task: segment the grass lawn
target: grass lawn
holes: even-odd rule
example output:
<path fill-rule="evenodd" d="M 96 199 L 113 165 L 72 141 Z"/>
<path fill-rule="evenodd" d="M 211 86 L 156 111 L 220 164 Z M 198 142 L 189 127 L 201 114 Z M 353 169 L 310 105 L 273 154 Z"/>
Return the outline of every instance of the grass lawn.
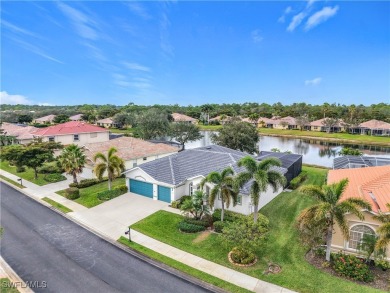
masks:
<path fill-rule="evenodd" d="M 324 138 L 338 140 L 343 140 L 346 142 L 361 144 L 390 145 L 390 137 L 383 137 L 377 136 L 363 135 L 343 133 L 331 133 L 312 131 L 288 130 L 277 129 L 267 128 L 259 128 L 259 133 L 265 135 L 269 134 L 282 135 L 297 137 L 309 137 Z"/>
<path fill-rule="evenodd" d="M 25 188 L 25 186 L 23 186 L 17 182 L 14 181 L 2 175 L 0 175 L 0 178 L 20 188 Z"/>
<path fill-rule="evenodd" d="M 227 291 L 241 293 L 252 292 L 237 286 L 215 277 L 196 269 L 156 252 L 141 245 L 134 242 L 129 242 L 127 238 L 122 237 L 117 241 L 147 256 L 152 259 L 156 260 L 178 270 L 208 283 L 214 285 Z"/>
<path fill-rule="evenodd" d="M 343 279 L 332 276 L 317 269 L 304 260 L 305 250 L 300 244 L 295 226 L 295 220 L 299 213 L 314 201 L 297 192 L 292 192 L 284 192 L 260 211 L 270 219 L 270 229 L 267 242 L 256 251 L 259 261 L 253 267 L 245 268 L 236 267 L 229 263 L 227 256 L 230 249 L 223 244 L 218 234 L 212 234 L 202 242 L 192 243 L 199 234 L 188 234 L 180 233 L 177 228 L 178 223 L 182 220 L 182 216 L 164 211 L 159 211 L 133 225 L 132 228 L 151 237 L 188 252 L 263 280 L 301 292 L 375 292 L 376 290 L 365 286 L 361 286 Z M 309 176 L 305 184 L 323 184 L 328 170 L 309 167 L 302 168 L 308 172 Z M 274 262 L 282 266 L 282 273 L 274 275 L 264 275 L 268 262 Z"/>
<path fill-rule="evenodd" d="M 64 213 L 72 212 L 74 211 L 61 204 L 49 198 L 45 197 L 43 198 L 42 199 L 42 200 L 48 203 L 57 209 L 58 209 Z"/>
<path fill-rule="evenodd" d="M 38 174 L 38 179 L 34 179 L 34 170 L 30 168 L 25 167 L 26 171 L 25 172 L 17 173 L 16 171 L 16 167 L 12 166 L 10 166 L 8 162 L 4 160 L 0 160 L 0 169 L 1 169 L 22 178 L 35 184 L 42 186 L 51 183 L 44 180 L 44 174 Z"/>
<path fill-rule="evenodd" d="M 13 286 L 8 278 L 0 278 L 0 293 L 18 293 L 19 291 L 15 288 L 11 287 Z"/>
<path fill-rule="evenodd" d="M 136 128 L 129 128 L 123 129 L 111 128 L 108 130 L 112 133 L 121 133 L 125 134 L 126 133 L 131 134 L 135 132 L 136 130 Z"/>
<path fill-rule="evenodd" d="M 105 181 L 95 185 L 85 188 L 80 189 L 80 198 L 79 198 L 75 200 L 74 201 L 88 208 L 94 207 L 94 206 L 98 205 L 104 201 L 99 200 L 97 197 L 97 193 L 104 191 L 108 189 L 108 183 L 109 182 Z M 112 188 L 117 186 L 124 185 L 125 185 L 125 178 L 116 178 L 112 183 Z M 55 192 L 60 195 L 65 196 L 65 190 L 60 191 Z"/>

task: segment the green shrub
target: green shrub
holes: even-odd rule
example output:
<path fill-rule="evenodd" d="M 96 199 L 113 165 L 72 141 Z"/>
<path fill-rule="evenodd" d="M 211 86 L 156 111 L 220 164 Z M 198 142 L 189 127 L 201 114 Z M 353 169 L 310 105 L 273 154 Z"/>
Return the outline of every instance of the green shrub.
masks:
<path fill-rule="evenodd" d="M 26 168 L 23 166 L 16 166 L 16 173 L 21 173 L 26 171 Z"/>
<path fill-rule="evenodd" d="M 214 228 L 214 231 L 218 233 L 222 233 L 222 231 L 226 224 L 225 222 L 217 221 L 216 220 L 213 224 Z"/>
<path fill-rule="evenodd" d="M 97 178 L 87 179 L 83 179 L 81 180 L 77 183 L 70 183 L 69 186 L 71 187 L 86 188 L 97 184 L 108 180 L 108 178 L 104 176 L 102 180 L 98 180 Z"/>
<path fill-rule="evenodd" d="M 180 207 L 180 203 L 177 199 L 176 201 L 172 201 L 171 203 L 171 207 L 174 208 L 178 209 Z"/>
<path fill-rule="evenodd" d="M 299 175 L 290 181 L 290 183 L 289 187 L 294 190 L 298 188 L 301 184 L 302 183 L 307 179 L 308 173 L 306 171 L 302 171 Z"/>
<path fill-rule="evenodd" d="M 191 196 L 189 195 L 186 195 L 182 196 L 179 200 L 178 198 L 179 204 L 180 206 L 185 200 L 190 199 L 191 199 Z"/>
<path fill-rule="evenodd" d="M 78 183 L 75 183 L 73 182 L 69 184 L 69 187 L 78 187 Z"/>
<path fill-rule="evenodd" d="M 63 169 L 58 167 L 59 166 L 54 165 L 50 165 L 46 164 L 48 165 L 44 165 L 38 169 L 38 173 L 43 174 L 63 173 L 64 171 Z"/>
<path fill-rule="evenodd" d="M 80 197 L 79 189 L 75 187 L 70 187 L 65 190 L 65 196 L 67 199 L 74 200 Z"/>
<path fill-rule="evenodd" d="M 45 181 L 53 183 L 66 180 L 67 178 L 63 175 L 58 173 L 54 173 L 52 174 L 48 174 L 44 176 L 44 179 Z"/>
<path fill-rule="evenodd" d="M 245 215 L 238 213 L 226 210 L 224 212 L 224 221 L 233 222 L 244 218 L 245 216 Z M 215 210 L 212 215 L 214 223 L 216 221 L 220 221 L 221 219 L 221 209 L 215 209 Z"/>
<path fill-rule="evenodd" d="M 206 220 L 197 220 L 193 218 L 185 217 L 184 221 L 187 223 L 201 226 L 206 227 L 206 228 L 210 226 L 208 221 Z"/>
<path fill-rule="evenodd" d="M 234 249 L 233 247 L 231 254 L 230 253 L 231 258 L 233 261 L 235 263 L 247 265 L 247 264 L 251 264 L 255 261 L 256 257 L 254 253 L 248 250 L 242 248 L 236 247 Z"/>
<path fill-rule="evenodd" d="M 196 225 L 188 223 L 184 221 L 183 221 L 179 223 L 178 227 L 180 231 L 188 233 L 194 233 L 198 232 L 206 230 L 205 229 L 205 227 L 203 226 Z"/>
<path fill-rule="evenodd" d="M 99 200 L 106 201 L 112 199 L 121 195 L 127 192 L 128 190 L 127 186 L 126 185 L 122 185 L 114 188 L 111 190 L 107 190 L 97 193 L 97 197 Z"/>
<path fill-rule="evenodd" d="M 378 259 L 380 260 L 375 260 L 375 265 L 385 271 L 389 269 L 390 269 L 390 262 L 384 259 Z"/>
<path fill-rule="evenodd" d="M 333 266 L 334 270 L 340 275 L 351 279 L 356 281 L 369 282 L 373 281 L 373 275 L 370 271 L 368 266 L 364 262 L 364 260 L 357 257 L 353 255 L 348 255 L 341 253 L 336 253 L 333 258 L 334 261 Z"/>

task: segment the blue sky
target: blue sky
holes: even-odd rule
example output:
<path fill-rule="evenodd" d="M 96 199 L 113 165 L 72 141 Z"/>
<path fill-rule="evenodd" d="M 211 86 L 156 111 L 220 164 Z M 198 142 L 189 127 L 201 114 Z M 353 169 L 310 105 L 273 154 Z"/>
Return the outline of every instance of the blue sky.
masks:
<path fill-rule="evenodd" d="M 281 102 L 287 104 L 295 102 L 357 104 L 390 103 L 390 2 L 327 1 L 275 2 L 123 2 L 115 1 L 13 2 L 1 2 L 1 39 L 2 43 L 1 62 L 1 103 L 45 103 L 58 105 L 91 103 L 98 104 L 169 104 L 194 105 L 208 103 Z"/>

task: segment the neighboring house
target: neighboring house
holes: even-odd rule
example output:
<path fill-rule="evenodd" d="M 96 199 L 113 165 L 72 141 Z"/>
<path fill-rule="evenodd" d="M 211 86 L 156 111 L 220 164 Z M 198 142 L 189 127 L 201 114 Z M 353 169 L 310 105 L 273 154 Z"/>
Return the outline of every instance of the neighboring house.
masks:
<path fill-rule="evenodd" d="M 185 122 L 195 124 L 197 123 L 197 119 L 191 117 L 183 114 L 177 113 L 172 113 L 173 122 Z"/>
<path fill-rule="evenodd" d="M 63 145 L 76 144 L 81 146 L 87 143 L 96 142 L 105 142 L 109 140 L 109 130 L 93 125 L 80 121 L 72 121 L 36 130 L 33 134 L 36 137 L 42 137 L 44 141 L 53 141 L 62 143 Z"/>
<path fill-rule="evenodd" d="M 37 130 L 38 130 L 38 128 L 31 126 L 27 126 L 23 124 L 15 124 L 3 122 L 0 127 L 3 131 L 3 135 L 14 137 L 14 142 L 12 143 L 23 144 L 27 144 L 31 142 L 34 138 L 33 132 Z"/>
<path fill-rule="evenodd" d="M 37 118 L 32 121 L 33 123 L 44 124 L 53 124 L 53 120 L 55 119 L 56 115 L 49 115 L 39 118 Z"/>
<path fill-rule="evenodd" d="M 80 121 L 84 120 L 82 118 L 83 114 L 75 114 L 77 115 L 70 116 L 69 119 L 71 121 Z"/>
<path fill-rule="evenodd" d="M 390 157 L 388 158 L 384 157 L 368 156 L 357 156 L 348 155 L 344 156 L 338 157 L 333 160 L 333 169 L 345 169 L 360 168 L 378 166 L 383 166 L 390 165 Z"/>
<path fill-rule="evenodd" d="M 373 119 L 359 124 L 358 129 L 360 130 L 359 133 L 364 134 L 374 135 L 381 136 L 390 136 L 390 123 Z"/>
<path fill-rule="evenodd" d="M 212 122 L 217 122 L 223 125 L 228 122 L 232 120 L 232 117 L 225 115 L 221 115 L 210 119 L 209 121 Z"/>
<path fill-rule="evenodd" d="M 130 192 L 158 200 L 164 201 L 169 203 L 180 198 L 185 195 L 191 195 L 195 190 L 200 189 L 200 182 L 212 171 L 220 171 L 229 166 L 233 168 L 237 174 L 244 169 L 237 167 L 237 161 L 249 154 L 216 145 L 186 150 L 139 166 L 125 172 L 127 178 L 126 183 L 129 187 Z M 238 204 L 234 207 L 230 205 L 229 210 L 245 214 L 249 214 L 253 212 L 253 207 L 249 193 L 249 188 L 250 184 L 248 182 L 240 191 Z M 266 204 L 282 192 L 283 188 L 281 188 L 274 193 L 271 187 L 264 193 L 262 193 L 259 205 L 259 209 Z M 288 170 L 282 167 L 275 167 L 275 169 L 285 175 Z M 207 195 L 210 191 L 212 186 L 208 182 L 204 188 Z M 218 198 L 215 203 L 216 208 L 221 207 L 221 202 Z"/>
<path fill-rule="evenodd" d="M 334 183 L 346 178 L 350 181 L 342 196 L 342 200 L 345 199 L 355 197 L 363 199 L 371 203 L 372 211 L 363 211 L 365 219 L 362 221 L 353 215 L 347 213 L 346 218 L 350 229 L 350 240 L 345 239 L 339 227 L 335 226 L 332 243 L 332 249 L 335 251 L 343 251 L 347 253 L 358 254 L 358 247 L 363 238 L 364 234 L 376 235 L 376 229 L 382 224 L 372 217 L 380 212 L 390 213 L 386 206 L 387 203 L 390 203 L 390 166 L 378 166 L 374 167 L 348 169 L 330 170 L 328 174 L 328 184 Z M 390 260 L 390 244 L 387 248 L 387 259 Z"/>
<path fill-rule="evenodd" d="M 310 130 L 315 131 L 319 131 L 326 132 L 328 128 L 328 127 L 324 125 L 325 120 L 328 119 L 332 119 L 330 118 L 324 118 L 310 122 Z M 345 130 L 345 127 L 342 120 L 339 120 L 337 124 L 330 128 L 329 132 L 340 132 Z"/>
<path fill-rule="evenodd" d="M 153 143 L 143 140 L 131 137 L 120 137 L 104 142 L 88 143 L 84 145 L 84 152 L 87 158 L 87 165 L 83 172 L 80 176 L 86 178 L 94 178 L 95 176 L 92 171 L 94 166 L 93 156 L 97 153 L 101 153 L 106 154 L 111 147 L 115 147 L 119 151 L 115 154 L 125 161 L 125 168 L 130 169 L 138 166 L 144 163 L 173 154 L 178 152 L 179 148 L 174 146 L 169 145 L 162 143 Z"/>
<path fill-rule="evenodd" d="M 96 125 L 106 128 L 108 128 L 117 127 L 118 125 L 114 122 L 112 118 L 103 118 L 105 119 L 101 119 L 97 121 L 96 120 Z"/>
<path fill-rule="evenodd" d="M 279 129 L 298 129 L 297 124 L 295 118 L 289 116 L 281 118 L 282 117 L 275 116 L 271 118 L 260 117 L 258 121 L 258 127 L 272 128 Z"/>

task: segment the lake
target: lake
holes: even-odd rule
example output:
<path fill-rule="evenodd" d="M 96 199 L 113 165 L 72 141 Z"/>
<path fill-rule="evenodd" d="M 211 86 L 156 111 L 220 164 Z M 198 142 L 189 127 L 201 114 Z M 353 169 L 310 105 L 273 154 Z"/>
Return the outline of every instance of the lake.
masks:
<path fill-rule="evenodd" d="M 307 140 L 309 139 L 290 138 L 282 137 L 260 136 L 259 149 L 261 151 L 269 151 L 273 148 L 277 148 L 281 151 L 290 151 L 294 153 L 303 155 L 303 163 L 323 166 L 328 167 L 332 167 L 333 162 L 333 158 L 338 157 L 338 153 L 342 148 L 344 146 L 349 146 L 360 149 L 365 155 L 386 157 L 390 158 L 390 142 L 389 147 L 383 146 L 359 145 L 351 145 L 317 140 L 313 139 Z M 212 131 L 202 131 L 203 138 L 199 140 L 187 143 L 186 145 L 186 149 L 195 148 L 210 145 L 212 144 L 211 137 Z"/>

